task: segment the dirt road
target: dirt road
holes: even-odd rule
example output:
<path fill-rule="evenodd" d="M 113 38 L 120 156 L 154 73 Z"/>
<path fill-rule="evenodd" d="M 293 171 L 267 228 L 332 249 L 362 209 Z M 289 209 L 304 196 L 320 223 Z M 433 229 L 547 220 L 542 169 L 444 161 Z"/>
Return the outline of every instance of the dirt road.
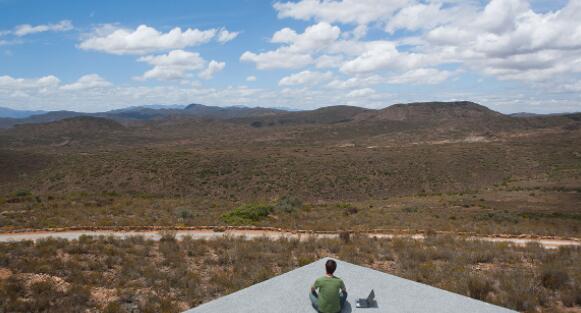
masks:
<path fill-rule="evenodd" d="M 50 238 L 59 238 L 71 240 L 77 239 L 83 235 L 90 236 L 111 236 L 119 238 L 125 238 L 133 236 L 142 236 L 147 239 L 158 240 L 162 237 L 158 231 L 145 230 L 127 231 L 99 230 L 77 230 L 75 231 L 39 231 L 7 233 L 0 233 L 0 242 L 4 242 L 30 240 L 36 240 Z M 178 239 L 188 236 L 194 239 L 207 239 L 229 237 L 242 237 L 250 239 L 261 237 L 267 237 L 272 239 L 287 238 L 297 238 L 300 240 L 305 240 L 311 238 L 335 238 L 339 236 L 339 233 L 300 233 L 288 231 L 233 229 L 222 231 L 209 230 L 182 230 L 174 231 Z M 518 245 L 525 245 L 528 243 L 538 243 L 548 249 L 554 249 L 564 246 L 581 246 L 581 240 L 577 239 L 555 239 L 533 238 L 526 238 L 503 236 L 460 236 L 472 240 L 478 240 L 496 242 L 506 242 Z M 361 235 L 374 236 L 378 238 L 410 238 L 418 240 L 423 240 L 425 236 L 421 234 L 400 234 L 378 233 L 360 233 Z"/>

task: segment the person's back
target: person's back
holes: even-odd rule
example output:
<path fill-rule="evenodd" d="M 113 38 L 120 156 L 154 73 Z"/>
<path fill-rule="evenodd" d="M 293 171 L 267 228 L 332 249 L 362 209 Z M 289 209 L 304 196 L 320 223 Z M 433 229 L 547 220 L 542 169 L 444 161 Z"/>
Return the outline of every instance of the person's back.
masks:
<path fill-rule="evenodd" d="M 316 280 L 311 289 L 311 293 L 310 297 L 313 305 L 317 311 L 324 313 L 336 313 L 340 312 L 345 302 L 347 294 L 344 283 L 340 278 L 333 275 L 336 268 L 336 262 L 332 260 L 328 260 L 326 264 L 326 275 L 321 277 Z"/>

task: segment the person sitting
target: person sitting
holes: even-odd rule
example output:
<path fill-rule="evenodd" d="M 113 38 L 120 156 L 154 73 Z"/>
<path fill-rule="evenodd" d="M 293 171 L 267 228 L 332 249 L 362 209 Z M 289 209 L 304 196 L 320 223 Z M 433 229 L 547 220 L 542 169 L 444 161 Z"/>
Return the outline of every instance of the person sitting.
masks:
<path fill-rule="evenodd" d="M 344 283 L 340 278 L 333 275 L 338 264 L 333 260 L 329 260 L 325 263 L 326 275 L 318 278 L 312 286 L 309 297 L 314 308 L 321 313 L 337 313 L 341 311 L 345 305 L 347 294 L 346 288 Z"/>

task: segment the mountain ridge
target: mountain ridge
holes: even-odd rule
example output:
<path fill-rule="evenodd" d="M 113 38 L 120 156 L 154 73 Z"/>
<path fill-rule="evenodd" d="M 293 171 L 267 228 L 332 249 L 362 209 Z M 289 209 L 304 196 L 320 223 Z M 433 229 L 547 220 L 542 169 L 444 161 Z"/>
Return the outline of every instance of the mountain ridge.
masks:
<path fill-rule="evenodd" d="M 48 123 L 74 117 L 89 116 L 107 118 L 123 123 L 130 123 L 134 121 L 151 121 L 172 118 L 196 118 L 238 121 L 250 124 L 255 127 L 300 124 L 324 124 L 343 123 L 353 121 L 362 121 L 424 123 L 459 123 L 463 121 L 466 125 L 476 121 L 487 123 L 537 123 L 541 120 L 549 120 L 574 116 L 575 113 L 565 114 L 504 114 L 477 103 L 468 101 L 454 101 L 450 102 L 425 102 L 397 103 L 381 109 L 370 109 L 356 106 L 340 105 L 327 106 L 311 110 L 292 111 L 276 108 L 233 106 L 222 107 L 218 106 L 209 106 L 197 103 L 182 106 L 174 105 L 170 106 L 154 105 L 137 106 L 103 112 L 89 113 L 70 111 L 52 111 L 21 118 L 0 117 L 0 128 L 11 128 L 18 124 L 35 124 Z"/>

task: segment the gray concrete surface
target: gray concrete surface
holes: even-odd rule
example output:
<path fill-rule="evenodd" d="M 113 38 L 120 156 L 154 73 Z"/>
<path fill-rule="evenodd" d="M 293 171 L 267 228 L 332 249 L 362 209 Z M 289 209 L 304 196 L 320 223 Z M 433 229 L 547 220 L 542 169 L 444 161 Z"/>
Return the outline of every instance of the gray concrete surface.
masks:
<path fill-rule="evenodd" d="M 509 313 L 514 311 L 479 301 L 463 296 L 380 272 L 372 269 L 337 260 L 338 266 L 336 275 L 344 280 L 348 293 L 347 305 L 342 312 L 395 313 Z M 244 289 L 189 310 L 184 313 L 269 313 L 273 312 L 284 313 L 315 313 L 310 304 L 308 296 L 310 287 L 316 278 L 324 274 L 324 263 L 328 259 L 324 258 L 315 262 Z M 355 302 L 357 298 L 366 297 L 371 289 L 375 289 L 377 308 L 355 308 Z"/>

